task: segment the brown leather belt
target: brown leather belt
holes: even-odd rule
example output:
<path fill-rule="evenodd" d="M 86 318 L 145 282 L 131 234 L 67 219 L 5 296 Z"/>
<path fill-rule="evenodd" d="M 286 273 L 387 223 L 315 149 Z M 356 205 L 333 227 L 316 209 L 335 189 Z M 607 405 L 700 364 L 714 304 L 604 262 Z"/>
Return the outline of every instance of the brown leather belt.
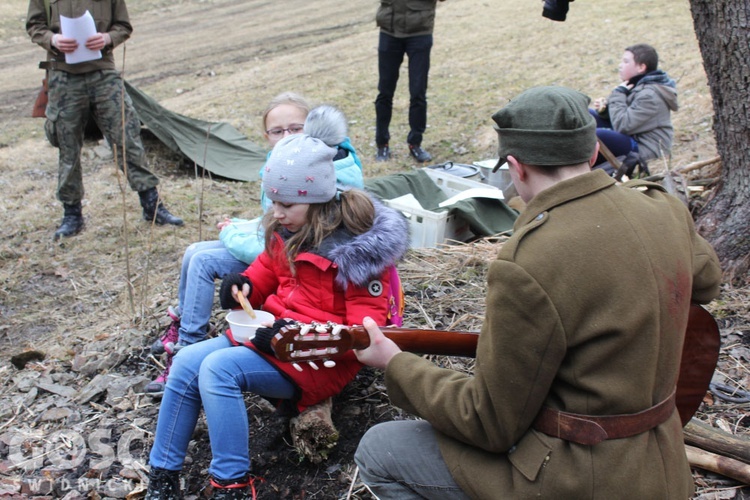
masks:
<path fill-rule="evenodd" d="M 546 407 L 542 408 L 533 425 L 534 429 L 550 436 L 585 445 L 594 445 L 604 440 L 624 438 L 640 434 L 654 428 L 667 420 L 675 410 L 675 391 L 669 397 L 660 403 L 638 413 L 617 415 L 600 416 L 586 415 L 563 412 Z"/>

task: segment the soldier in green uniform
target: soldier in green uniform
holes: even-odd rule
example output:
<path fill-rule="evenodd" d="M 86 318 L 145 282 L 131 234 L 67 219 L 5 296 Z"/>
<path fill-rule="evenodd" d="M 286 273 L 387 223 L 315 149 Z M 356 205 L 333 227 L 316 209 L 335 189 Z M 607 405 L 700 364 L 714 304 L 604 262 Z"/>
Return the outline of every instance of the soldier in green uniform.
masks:
<path fill-rule="evenodd" d="M 472 376 L 436 366 L 430 360 L 402 351 L 367 317 L 363 321 L 371 336 L 370 348 L 356 353 L 361 362 L 384 369 L 390 401 L 424 420 L 402 420 L 376 425 L 365 434 L 355 455 L 362 479 L 380 499 L 613 498 L 688 499 L 694 490 L 674 395 L 691 301 L 706 304 L 718 295 L 722 276 L 718 258 L 708 242 L 698 235 L 687 207 L 657 184 L 640 181 L 620 186 L 602 170 L 590 170 L 597 152 L 594 118 L 588 112 L 589 97 L 564 87 L 537 87 L 523 92 L 493 116 L 499 136 L 499 158 L 507 162 L 515 187 L 527 205 L 516 221 L 513 234 L 489 264 L 485 316 L 478 342 L 476 364 Z"/>
<path fill-rule="evenodd" d="M 146 168 L 144 149 L 140 136 L 140 123 L 131 101 L 124 89 L 122 78 L 116 70 L 113 49 L 129 38 L 132 30 L 124 0 L 60 0 L 49 2 L 42 0 L 30 0 L 26 28 L 31 40 L 47 50 L 47 59 L 44 65 L 48 68 L 49 100 L 46 111 L 45 132 L 50 142 L 59 149 L 59 162 L 57 196 L 64 206 L 63 222 L 55 233 L 55 239 L 75 235 L 82 230 L 84 223 L 81 203 L 84 193 L 80 156 L 82 147 L 84 127 L 89 116 L 93 116 L 98 126 L 112 147 L 118 165 L 126 171 L 130 188 L 139 193 L 144 219 L 160 224 L 183 225 L 182 219 L 173 215 L 164 207 L 157 192 L 158 178 Z M 92 51 L 101 51 L 101 57 L 84 62 L 66 63 L 66 54 L 73 54 L 79 47 L 79 42 L 61 32 L 60 16 L 77 19 L 88 11 L 93 18 L 97 33 L 85 40 L 85 47 Z M 123 134 L 126 154 L 126 163 L 122 159 Z M 124 121 L 121 111 L 124 100 Z"/>

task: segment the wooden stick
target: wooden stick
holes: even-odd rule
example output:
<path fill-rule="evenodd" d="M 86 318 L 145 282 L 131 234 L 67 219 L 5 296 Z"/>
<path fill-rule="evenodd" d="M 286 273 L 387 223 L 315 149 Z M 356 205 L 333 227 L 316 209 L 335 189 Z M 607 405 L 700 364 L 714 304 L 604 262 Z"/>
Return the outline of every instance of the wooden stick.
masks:
<path fill-rule="evenodd" d="M 242 292 L 242 290 L 238 290 L 237 295 L 237 299 L 240 304 L 245 311 L 252 319 L 257 319 L 253 309 Z"/>
<path fill-rule="evenodd" d="M 689 445 L 685 445 L 686 455 L 691 466 L 717 473 L 746 484 L 750 484 L 750 465 L 744 463 L 727 457 L 711 453 L 701 449 Z"/>
<path fill-rule="evenodd" d="M 739 461 L 750 464 L 750 439 L 748 439 L 733 435 L 715 428 L 693 417 L 685 426 L 683 430 L 685 443 Z"/>
<path fill-rule="evenodd" d="M 620 163 L 614 155 L 604 143 L 602 140 L 597 138 L 597 142 L 599 143 L 600 148 L 600 152 L 602 155 L 610 164 L 616 171 L 621 167 Z"/>
<path fill-rule="evenodd" d="M 134 288 L 130 263 L 130 254 L 127 221 L 127 204 L 125 194 L 125 188 L 123 182 L 123 173 L 126 179 L 127 177 L 126 137 L 125 98 L 126 91 L 124 82 L 125 76 L 126 49 L 127 45 L 123 43 L 122 69 L 120 75 L 122 79 L 122 91 L 120 97 L 120 114 L 122 135 L 121 139 L 122 143 L 122 155 L 121 160 L 123 164 L 121 172 L 118 162 L 118 153 L 116 144 L 111 144 L 116 175 L 119 189 L 121 194 L 123 226 L 122 230 L 124 245 L 124 253 L 125 259 L 128 295 L 131 313 L 135 315 L 135 299 L 133 293 Z M 146 290 L 146 286 L 149 274 L 147 268 L 142 290 Z"/>
<path fill-rule="evenodd" d="M 684 173 L 717 163 L 721 161 L 721 156 L 717 156 L 711 159 L 695 162 L 686 166 L 675 169 L 678 172 Z"/>

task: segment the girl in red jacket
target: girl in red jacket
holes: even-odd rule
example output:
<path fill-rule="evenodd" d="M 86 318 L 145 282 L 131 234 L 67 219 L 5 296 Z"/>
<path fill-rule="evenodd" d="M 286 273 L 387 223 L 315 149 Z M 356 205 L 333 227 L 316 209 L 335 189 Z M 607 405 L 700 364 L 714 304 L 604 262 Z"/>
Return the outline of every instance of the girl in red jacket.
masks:
<path fill-rule="evenodd" d="M 335 142 L 346 125 L 342 114 L 328 105 L 311 110 L 305 123 L 305 133 L 286 137 L 275 146 L 266 164 L 261 188 L 274 205 L 264 218 L 266 249 L 243 273 L 228 275 L 222 282 L 220 297 L 223 308 L 238 307 L 235 294 L 240 290 L 255 308 L 266 310 L 279 319 L 360 324 L 366 315 L 385 326 L 388 319 L 391 269 L 408 249 L 408 223 L 403 217 L 360 190 L 338 191 L 334 166 Z M 273 327 L 258 330 L 251 344 L 238 346 L 230 333 L 185 347 L 175 357 L 161 405 L 150 461 L 151 469 L 147 499 L 179 498 L 179 475 L 201 406 L 205 411 L 213 457 L 209 470 L 216 498 L 246 498 L 250 475 L 247 413 L 242 392 L 252 392 L 267 398 L 292 401 L 300 411 L 340 392 L 362 367 L 354 356 L 337 361 L 334 368 L 295 367 L 277 360 L 270 349 L 270 338 L 285 321 L 276 321 Z"/>

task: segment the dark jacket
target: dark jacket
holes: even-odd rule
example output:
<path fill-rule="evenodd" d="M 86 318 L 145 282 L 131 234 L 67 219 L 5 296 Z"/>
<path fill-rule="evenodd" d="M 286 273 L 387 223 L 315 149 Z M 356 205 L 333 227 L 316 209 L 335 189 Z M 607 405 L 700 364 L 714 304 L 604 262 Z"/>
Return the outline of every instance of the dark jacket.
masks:
<path fill-rule="evenodd" d="M 542 406 L 579 414 L 594 415 L 632 414 L 665 400 L 675 388 L 691 299 L 704 304 L 718 295 L 722 274 L 713 248 L 695 232 L 691 215 L 682 202 L 653 183 L 644 192 L 619 185 L 604 172 L 599 170 L 560 182 L 535 196 L 516 222 L 513 234 L 489 266 L 485 317 L 478 343 L 474 375 L 443 369 L 412 353 L 398 353 L 385 370 L 388 393 L 393 403 L 429 421 L 436 428 L 443 457 L 457 483 L 472 498 L 604 499 L 608 498 L 689 499 L 694 483 L 685 453 L 681 421 L 676 410 L 665 423 L 636 436 L 586 446 L 551 437 L 531 428 Z"/>
<path fill-rule="evenodd" d="M 437 0 L 381 0 L 379 9 L 376 14 L 376 23 L 381 30 L 389 35 L 399 38 L 430 34 L 433 32 Z"/>

